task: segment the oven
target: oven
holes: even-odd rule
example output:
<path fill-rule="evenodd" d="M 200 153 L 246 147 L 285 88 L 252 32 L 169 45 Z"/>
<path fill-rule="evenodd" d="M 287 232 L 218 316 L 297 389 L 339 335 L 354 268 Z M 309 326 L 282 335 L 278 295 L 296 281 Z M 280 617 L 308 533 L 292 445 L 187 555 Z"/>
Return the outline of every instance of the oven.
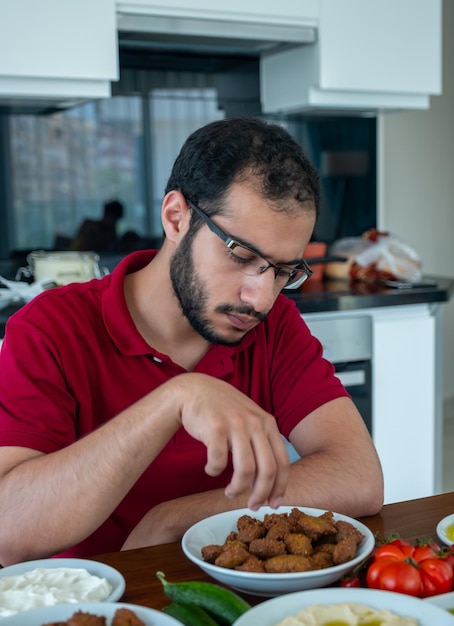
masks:
<path fill-rule="evenodd" d="M 313 334 L 322 342 L 324 357 L 332 362 L 338 376 L 351 396 L 363 418 L 370 433 L 372 434 L 372 318 L 367 315 L 337 315 L 333 313 L 322 315 L 302 315 Z"/>
<path fill-rule="evenodd" d="M 335 368 L 336 374 L 348 392 L 359 411 L 371 435 L 373 434 L 372 396 L 373 392 L 372 381 L 372 318 L 367 315 L 349 315 L 330 313 L 328 314 L 303 314 L 302 316 L 314 336 L 320 340 L 325 358 L 332 362 Z M 298 457 L 289 443 L 288 448 L 291 461 Z"/>

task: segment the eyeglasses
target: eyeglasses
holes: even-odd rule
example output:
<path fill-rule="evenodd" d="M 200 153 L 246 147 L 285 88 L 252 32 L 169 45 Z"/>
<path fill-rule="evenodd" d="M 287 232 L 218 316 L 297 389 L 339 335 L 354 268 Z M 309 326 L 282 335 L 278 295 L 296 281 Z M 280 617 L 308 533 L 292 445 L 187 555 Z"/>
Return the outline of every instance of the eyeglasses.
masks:
<path fill-rule="evenodd" d="M 296 259 L 294 264 L 275 265 L 252 248 L 240 243 L 233 239 L 214 223 L 205 212 L 187 199 L 188 205 L 204 222 L 212 232 L 218 236 L 226 245 L 231 259 L 237 264 L 238 268 L 243 274 L 251 276 L 263 274 L 270 268 L 273 268 L 275 279 L 281 285 L 281 289 L 295 289 L 299 287 L 312 275 L 312 271 L 304 259 Z"/>

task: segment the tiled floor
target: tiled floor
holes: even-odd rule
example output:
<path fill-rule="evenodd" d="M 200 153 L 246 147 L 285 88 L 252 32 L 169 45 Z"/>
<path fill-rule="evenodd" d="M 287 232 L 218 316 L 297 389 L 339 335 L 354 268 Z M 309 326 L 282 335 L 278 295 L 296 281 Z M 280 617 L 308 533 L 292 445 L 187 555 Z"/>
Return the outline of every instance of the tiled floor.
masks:
<path fill-rule="evenodd" d="M 446 492 L 454 491 L 454 397 L 453 397 L 445 401 L 444 408 L 443 444 L 443 491 Z"/>

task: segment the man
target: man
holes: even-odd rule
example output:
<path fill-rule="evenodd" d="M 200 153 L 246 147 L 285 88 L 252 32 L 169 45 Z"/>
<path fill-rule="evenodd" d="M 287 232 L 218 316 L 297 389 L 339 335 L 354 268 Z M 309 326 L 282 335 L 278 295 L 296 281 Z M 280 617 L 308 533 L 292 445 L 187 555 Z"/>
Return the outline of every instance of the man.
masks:
<path fill-rule="evenodd" d="M 124 211 L 122 203 L 117 200 L 112 200 L 105 203 L 103 207 L 103 217 L 99 220 L 85 219 L 81 225 L 74 239 L 70 245 L 70 249 L 76 251 L 95 251 L 99 252 L 106 251 L 115 251 L 118 245 L 117 223 L 123 216 Z"/>
<path fill-rule="evenodd" d="M 109 277 L 44 292 L 9 320 L 0 360 L 0 560 L 4 564 L 56 554 L 81 556 L 178 540 L 190 525 L 209 515 L 229 509 L 284 504 L 319 507 L 355 516 L 377 513 L 383 502 L 382 472 L 375 450 L 361 417 L 290 299 L 279 293 L 286 287 L 299 286 L 310 273 L 302 257 L 315 225 L 319 198 L 318 176 L 295 141 L 281 127 L 253 119 L 231 119 L 210 124 L 190 135 L 174 165 L 161 209 L 165 240 L 159 252 L 139 251 L 125 258 Z M 290 466 L 280 432 L 290 440 L 302 458 Z"/>

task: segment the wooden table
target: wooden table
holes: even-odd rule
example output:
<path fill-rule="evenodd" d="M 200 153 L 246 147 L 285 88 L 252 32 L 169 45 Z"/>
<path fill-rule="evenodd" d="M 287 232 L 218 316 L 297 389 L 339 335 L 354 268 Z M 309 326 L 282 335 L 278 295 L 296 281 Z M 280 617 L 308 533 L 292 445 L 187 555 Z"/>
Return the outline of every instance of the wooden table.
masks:
<path fill-rule="evenodd" d="M 194 580 L 216 582 L 190 561 L 183 553 L 179 542 L 157 546 L 101 555 L 92 558 L 114 567 L 122 573 L 126 581 L 126 591 L 121 601 L 160 609 L 170 602 L 163 592 L 161 583 L 156 576 L 156 571 L 163 571 L 168 581 L 175 582 Z M 454 492 L 435 496 L 386 505 L 378 515 L 359 519 L 381 538 L 386 538 L 393 533 L 398 533 L 400 537 L 413 543 L 419 538 L 430 536 L 437 540 L 436 531 L 437 523 L 445 516 L 454 512 Z M 256 604 L 264 598 L 243 595 L 252 604 Z"/>

